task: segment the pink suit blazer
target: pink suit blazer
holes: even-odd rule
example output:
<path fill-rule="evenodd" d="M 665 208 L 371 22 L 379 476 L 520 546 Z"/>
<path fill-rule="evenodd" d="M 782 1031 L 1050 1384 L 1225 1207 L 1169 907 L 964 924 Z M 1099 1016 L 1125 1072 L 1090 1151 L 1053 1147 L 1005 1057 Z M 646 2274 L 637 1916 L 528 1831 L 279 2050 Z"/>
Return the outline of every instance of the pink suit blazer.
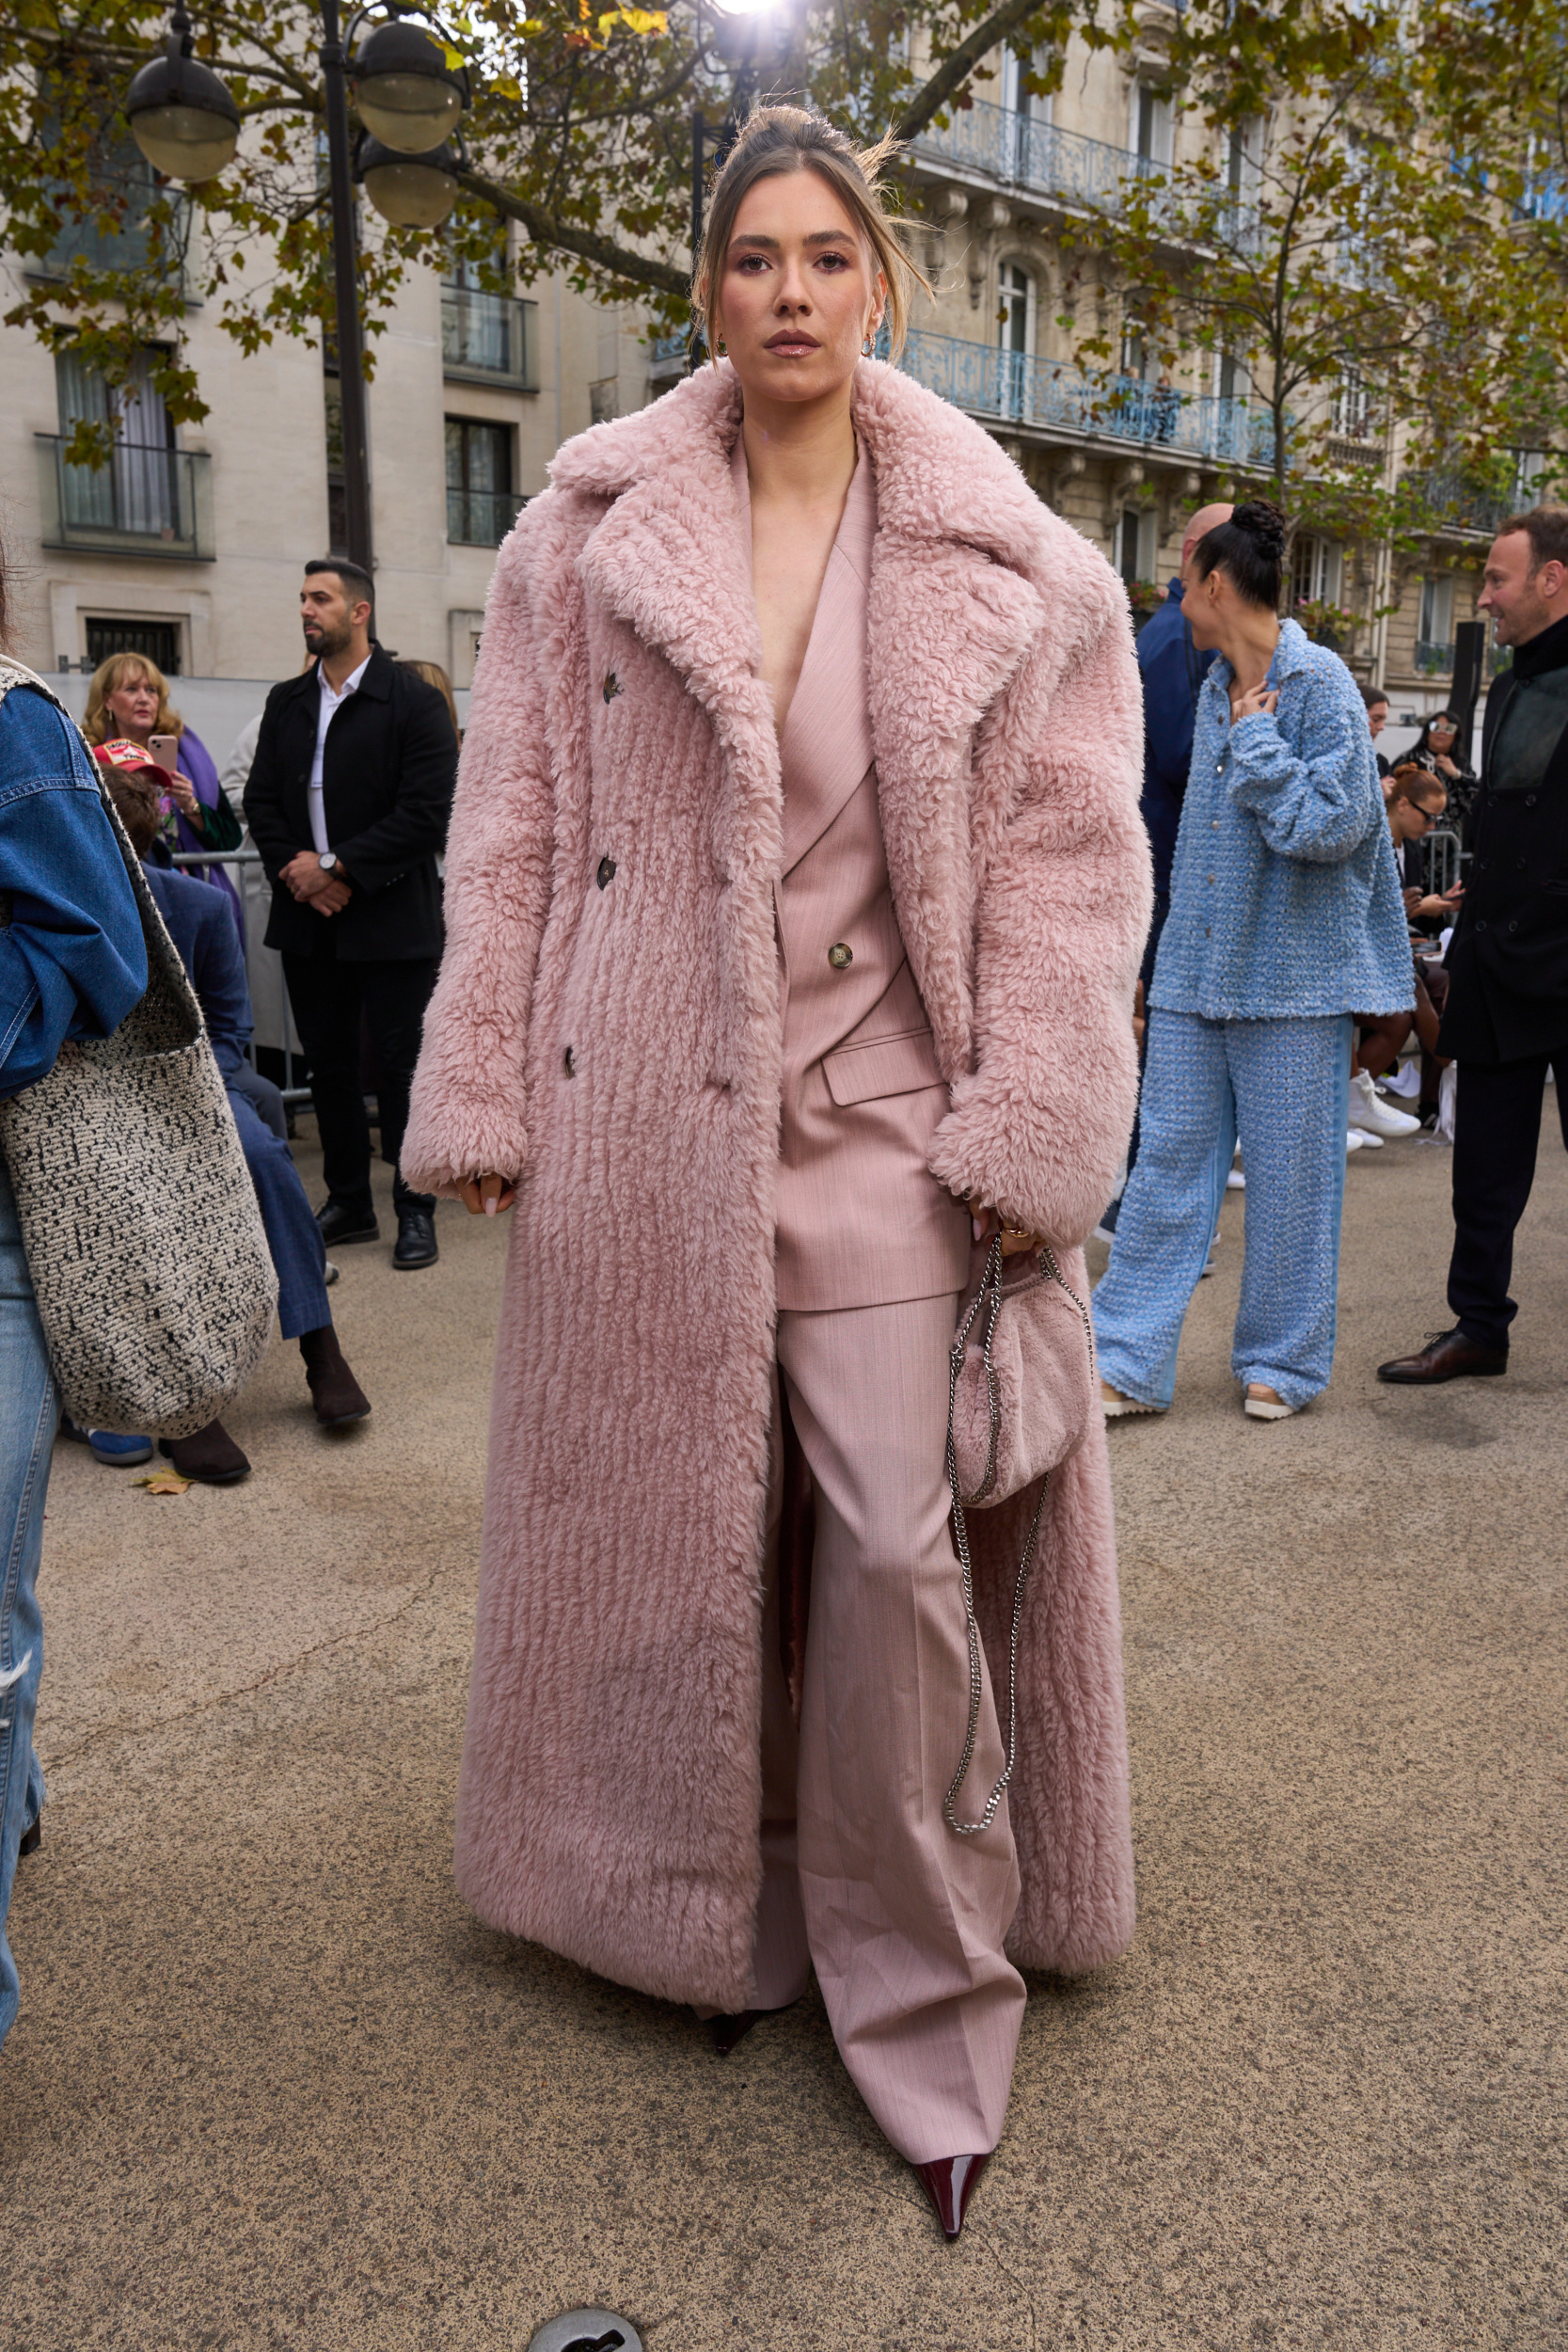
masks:
<path fill-rule="evenodd" d="M 784 854 L 775 897 L 783 1018 L 783 1058 L 776 1241 L 777 1304 L 782 1311 L 838 1311 L 960 1292 L 968 1284 L 971 1228 L 967 1213 L 927 1170 L 928 1144 L 949 1105 L 924 1003 L 909 964 L 892 896 L 881 826 L 867 698 L 867 602 L 876 516 L 875 475 L 863 445 L 822 588 L 806 655 L 780 739 L 784 798 Z M 732 465 L 749 552 L 751 506 L 743 444 L 737 440 Z"/>

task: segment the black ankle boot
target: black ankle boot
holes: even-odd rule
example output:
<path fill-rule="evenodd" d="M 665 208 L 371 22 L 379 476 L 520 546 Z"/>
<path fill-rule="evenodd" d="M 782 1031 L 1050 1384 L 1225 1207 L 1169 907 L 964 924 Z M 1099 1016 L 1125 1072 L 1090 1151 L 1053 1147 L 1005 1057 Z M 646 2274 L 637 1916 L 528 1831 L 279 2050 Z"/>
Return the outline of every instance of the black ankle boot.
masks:
<path fill-rule="evenodd" d="M 334 1327 L 330 1324 L 300 1335 L 299 1343 L 317 1420 L 325 1427 L 334 1428 L 348 1425 L 368 1416 L 372 1407 L 344 1359 Z"/>

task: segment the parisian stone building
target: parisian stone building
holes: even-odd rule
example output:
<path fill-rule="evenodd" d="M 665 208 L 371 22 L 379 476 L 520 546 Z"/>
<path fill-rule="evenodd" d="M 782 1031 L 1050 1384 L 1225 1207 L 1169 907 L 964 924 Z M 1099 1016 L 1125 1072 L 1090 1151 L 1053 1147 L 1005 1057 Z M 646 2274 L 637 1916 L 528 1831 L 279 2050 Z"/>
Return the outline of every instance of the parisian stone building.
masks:
<path fill-rule="evenodd" d="M 917 245 L 939 296 L 920 309 L 903 364 L 975 417 L 1015 457 L 1039 495 L 1102 548 L 1145 608 L 1176 570 L 1184 516 L 1263 454 L 1267 418 L 1226 358 L 1201 354 L 1165 378 L 1095 266 L 1092 230 L 1131 175 L 1158 169 L 1205 133 L 1176 118 L 1155 88 L 1164 6 L 1149 0 L 1148 48 L 1125 58 L 1072 47 L 1058 95 L 1031 98 L 1018 58 L 997 54 L 971 105 L 918 138 L 911 161 Z M 215 734 L 259 705 L 256 687 L 298 666 L 298 567 L 339 539 L 335 382 L 319 346 L 282 339 L 247 358 L 195 301 L 184 327 L 210 411 L 198 425 L 172 426 L 150 381 L 118 410 L 113 465 L 98 471 L 66 465 L 63 443 L 77 418 L 111 415 L 105 387 L 16 329 L 0 329 L 0 515 L 16 585 L 19 653 L 37 667 L 76 680 L 107 652 L 134 644 L 184 680 L 230 682 Z M 551 276 L 513 298 L 421 268 L 407 278 L 375 349 L 369 409 L 379 630 L 398 652 L 441 662 L 460 690 L 468 683 L 494 552 L 562 438 L 657 396 L 686 367 L 685 339 L 655 336 L 637 310 L 599 310 Z M 1449 533 L 1411 553 L 1302 533 L 1295 543 L 1292 594 L 1361 612 L 1348 658 L 1412 713 L 1441 705 L 1447 691 L 1456 624 L 1470 615 L 1488 516 Z M 1089 321 L 1112 336 L 1120 368 L 1093 380 L 1075 363 L 1074 344 Z M 1337 414 L 1349 451 L 1364 459 L 1373 427 L 1353 389 Z M 12 299 L 24 265 L 9 255 L 0 267 Z"/>

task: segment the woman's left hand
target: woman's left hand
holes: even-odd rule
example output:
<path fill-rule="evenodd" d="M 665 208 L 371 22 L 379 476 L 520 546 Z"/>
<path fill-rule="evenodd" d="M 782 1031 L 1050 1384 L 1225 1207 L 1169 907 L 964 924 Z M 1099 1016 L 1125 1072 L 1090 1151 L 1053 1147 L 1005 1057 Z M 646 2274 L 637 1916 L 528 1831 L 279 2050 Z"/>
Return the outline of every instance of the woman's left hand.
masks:
<path fill-rule="evenodd" d="M 205 831 L 205 811 L 188 779 L 175 771 L 170 777 L 169 793 L 182 816 L 199 832 Z"/>
<path fill-rule="evenodd" d="M 973 1238 L 976 1244 L 987 1243 L 1001 1230 L 1003 1258 L 1028 1252 L 1037 1253 L 1045 1245 L 1043 1237 L 1006 1223 L 995 1209 L 974 1205 L 972 1196 L 965 1196 L 964 1205 L 971 1210 Z"/>
<path fill-rule="evenodd" d="M 1275 712 L 1279 698 L 1278 690 L 1268 690 L 1266 685 L 1260 685 L 1243 693 L 1233 706 L 1233 721 L 1238 721 L 1253 715 L 1272 715 Z"/>

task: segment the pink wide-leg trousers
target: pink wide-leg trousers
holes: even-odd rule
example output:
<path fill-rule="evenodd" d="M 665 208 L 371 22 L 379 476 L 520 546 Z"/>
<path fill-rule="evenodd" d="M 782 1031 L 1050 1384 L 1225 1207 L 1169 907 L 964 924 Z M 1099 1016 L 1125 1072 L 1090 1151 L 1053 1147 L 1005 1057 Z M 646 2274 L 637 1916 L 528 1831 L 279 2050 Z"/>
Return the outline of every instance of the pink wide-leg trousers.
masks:
<path fill-rule="evenodd" d="M 988 1832 L 960 1839 L 946 1827 L 941 1806 L 966 1736 L 969 1679 L 959 1569 L 951 1540 L 944 1467 L 948 1352 L 959 1306 L 956 1295 L 845 1311 L 779 1314 L 777 1363 L 815 1487 L 816 1534 L 800 1731 L 795 1730 L 779 1651 L 777 1551 L 783 1489 L 780 1434 L 775 1414 L 763 1695 L 763 1882 L 754 1961 L 754 2006 L 781 2007 L 802 1993 L 814 1963 L 838 2048 L 867 2106 L 893 2145 L 912 2163 L 992 2150 L 1001 2135 L 1026 1990 L 1002 1947 L 1021 1890 L 1006 1800 Z M 958 1812 L 974 1819 L 1005 1759 L 988 1678 L 976 1750 Z"/>

